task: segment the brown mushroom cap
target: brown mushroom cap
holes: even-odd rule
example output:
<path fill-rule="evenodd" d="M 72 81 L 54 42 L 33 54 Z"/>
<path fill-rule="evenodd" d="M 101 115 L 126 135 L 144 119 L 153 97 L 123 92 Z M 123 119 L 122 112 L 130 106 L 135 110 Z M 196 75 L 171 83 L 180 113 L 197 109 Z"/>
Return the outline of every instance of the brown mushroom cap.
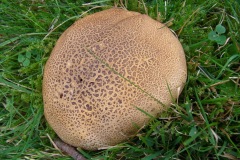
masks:
<path fill-rule="evenodd" d="M 48 122 L 61 139 L 67 143 L 74 146 L 89 150 L 95 150 L 104 147 L 112 146 L 123 141 L 136 134 L 137 131 L 149 121 L 150 117 L 136 107 L 150 114 L 156 116 L 172 103 L 172 100 L 177 98 L 183 87 L 186 80 L 186 62 L 184 52 L 181 45 L 178 40 L 167 27 L 145 15 L 120 9 L 114 8 L 90 15 L 77 21 L 63 33 L 57 42 L 45 67 L 43 84 L 44 113 Z"/>

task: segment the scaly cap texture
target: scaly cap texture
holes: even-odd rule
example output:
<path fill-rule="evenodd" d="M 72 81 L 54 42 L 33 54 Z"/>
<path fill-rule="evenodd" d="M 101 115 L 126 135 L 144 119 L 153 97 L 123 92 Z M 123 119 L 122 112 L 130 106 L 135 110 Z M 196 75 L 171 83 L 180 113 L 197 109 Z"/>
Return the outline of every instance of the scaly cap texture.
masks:
<path fill-rule="evenodd" d="M 104 147 L 115 145 L 135 135 L 139 129 L 149 121 L 150 117 L 136 107 L 152 115 L 156 116 L 169 106 L 177 98 L 183 87 L 187 76 L 186 62 L 184 52 L 180 43 L 167 27 L 145 15 L 121 9 L 114 8 L 87 16 L 77 21 L 62 34 L 55 46 L 45 67 L 43 84 L 44 113 L 48 122 L 61 139 L 67 143 L 74 146 L 89 150 L 95 150 Z M 121 75 L 127 79 L 122 78 Z"/>

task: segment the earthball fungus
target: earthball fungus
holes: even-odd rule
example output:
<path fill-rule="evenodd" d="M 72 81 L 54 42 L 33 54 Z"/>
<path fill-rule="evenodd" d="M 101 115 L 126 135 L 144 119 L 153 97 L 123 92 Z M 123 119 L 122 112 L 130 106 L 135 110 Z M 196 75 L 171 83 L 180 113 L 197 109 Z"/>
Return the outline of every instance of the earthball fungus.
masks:
<path fill-rule="evenodd" d="M 82 148 L 88 150 L 95 150 L 115 145 L 126 140 L 135 135 L 143 126 L 147 124 L 150 118 L 149 114 L 156 117 L 172 103 L 179 95 L 183 88 L 187 75 L 185 55 L 182 47 L 179 41 L 165 25 L 147 16 L 136 12 L 128 11 L 123 9 L 113 8 L 90 15 L 77 21 L 63 33 L 57 42 L 47 62 L 44 70 L 43 87 L 44 113 L 47 121 L 60 138 L 65 142 L 73 146 Z"/>

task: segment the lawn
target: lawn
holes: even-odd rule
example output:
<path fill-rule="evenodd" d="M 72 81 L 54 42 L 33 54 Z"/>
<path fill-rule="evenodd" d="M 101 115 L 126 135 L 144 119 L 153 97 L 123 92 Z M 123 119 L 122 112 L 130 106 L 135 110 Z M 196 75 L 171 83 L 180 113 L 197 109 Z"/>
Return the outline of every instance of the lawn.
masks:
<path fill-rule="evenodd" d="M 55 149 L 51 141 L 57 136 L 47 123 L 43 115 L 42 82 L 44 66 L 59 36 L 76 20 L 90 14 L 116 6 L 125 8 L 145 14 L 167 25 L 175 32 L 183 46 L 186 55 L 188 70 L 188 78 L 184 90 L 176 103 L 158 117 L 152 120 L 150 124 L 138 133 L 136 137 L 115 147 L 99 151 L 86 151 L 78 149 L 87 159 L 140 159 L 144 160 L 159 159 L 240 159 L 240 26 L 240 0 L 213 0 L 209 1 L 187 0 L 183 1 L 177 0 L 99 0 L 92 1 L 86 0 L 75 1 L 71 0 L 1 0 L 0 5 L 0 135 L 0 159 L 72 159 Z"/>

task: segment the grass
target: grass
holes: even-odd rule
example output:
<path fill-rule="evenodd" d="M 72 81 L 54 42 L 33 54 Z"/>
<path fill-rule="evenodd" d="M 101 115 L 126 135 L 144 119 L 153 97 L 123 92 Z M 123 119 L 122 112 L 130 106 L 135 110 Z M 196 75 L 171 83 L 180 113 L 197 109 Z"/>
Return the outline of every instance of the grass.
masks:
<path fill-rule="evenodd" d="M 50 141 L 49 137 L 53 138 L 56 136 L 44 119 L 42 97 L 41 92 L 43 68 L 56 41 L 63 31 L 71 25 L 77 18 L 115 6 L 124 6 L 129 10 L 146 13 L 153 18 L 167 24 L 178 35 L 186 54 L 188 69 L 188 79 L 185 87 L 177 103 L 172 105 L 167 112 L 163 113 L 160 117 L 155 119 L 134 138 L 130 141 L 120 144 L 116 147 L 105 150 L 91 152 L 78 149 L 85 157 L 95 159 L 140 159 L 144 160 L 159 159 L 240 159 L 240 153 L 240 32 L 240 2 L 235 0 L 224 1 L 216 0 L 202 2 L 194 0 L 183 1 L 143 0 L 120 0 L 110 1 L 112 0 L 80 1 L 66 0 L 62 1 L 54 0 L 50 1 L 38 0 L 33 1 L 27 0 L 18 1 L 12 0 L 2 0 L 0 4 L 0 119 L 0 159 L 71 159 L 54 148 Z"/>

